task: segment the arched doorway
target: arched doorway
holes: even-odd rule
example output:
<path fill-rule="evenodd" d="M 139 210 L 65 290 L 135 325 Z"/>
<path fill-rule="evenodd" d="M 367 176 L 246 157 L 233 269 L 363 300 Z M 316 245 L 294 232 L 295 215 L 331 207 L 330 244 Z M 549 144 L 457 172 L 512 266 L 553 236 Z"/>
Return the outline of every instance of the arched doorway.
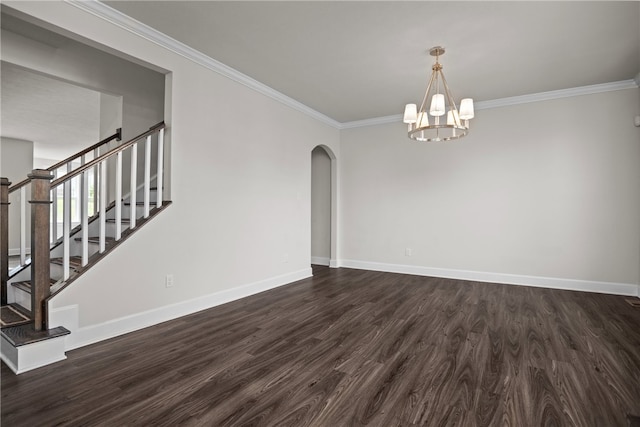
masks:
<path fill-rule="evenodd" d="M 337 267 L 336 252 L 337 245 L 336 218 L 337 207 L 336 202 L 336 159 L 331 149 L 320 144 L 311 151 L 311 264 Z"/>

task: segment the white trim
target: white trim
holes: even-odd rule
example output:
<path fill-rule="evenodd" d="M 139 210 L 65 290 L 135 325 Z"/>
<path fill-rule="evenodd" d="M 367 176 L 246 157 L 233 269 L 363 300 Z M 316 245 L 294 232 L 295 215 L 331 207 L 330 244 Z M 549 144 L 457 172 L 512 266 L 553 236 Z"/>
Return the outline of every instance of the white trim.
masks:
<path fill-rule="evenodd" d="M 614 91 L 630 89 L 637 89 L 638 87 L 633 79 L 620 81 L 558 90 L 537 93 L 484 101 L 475 102 L 474 108 L 479 110 L 486 109 L 517 105 L 527 103 L 537 102 L 572 97 Z"/>
<path fill-rule="evenodd" d="M 321 122 L 338 129 L 341 127 L 339 122 L 240 72 L 188 46 L 114 9 L 96 0 L 86 0 L 80 1 L 64 0 L 69 4 L 83 10 L 149 41 L 169 50 L 183 57 L 260 93 L 294 109 L 316 119 Z"/>
<path fill-rule="evenodd" d="M 330 258 L 328 257 L 321 257 L 311 256 L 311 264 L 327 266 L 331 265 L 330 264 Z"/>
<path fill-rule="evenodd" d="M 66 359 L 64 336 L 15 347 L 2 335 L 1 344 L 1 358 L 16 375 Z"/>
<path fill-rule="evenodd" d="M 386 116 L 374 118 L 353 121 L 347 122 L 341 124 L 340 129 L 361 128 L 359 127 L 373 126 L 377 125 L 393 123 L 402 122 L 403 118 L 403 114 L 398 114 L 396 115 Z"/>
<path fill-rule="evenodd" d="M 601 293 L 630 296 L 637 295 L 638 284 L 604 282 L 533 276 L 449 269 L 397 264 L 393 264 L 353 260 L 341 260 L 340 264 L 342 267 L 396 273 L 447 278 L 474 281 L 528 286 Z"/>
<path fill-rule="evenodd" d="M 474 108 L 477 110 L 496 108 L 564 98 L 605 92 L 638 88 L 638 83 L 633 79 L 614 82 L 585 86 L 537 93 L 511 97 L 476 102 Z M 396 115 L 388 116 L 342 123 L 340 129 L 356 128 L 391 123 L 402 122 L 403 117 L 401 113 Z"/>
<path fill-rule="evenodd" d="M 66 336 L 66 351 L 71 350 L 151 326 L 223 304 L 313 276 L 311 268 L 306 268 L 301 270 L 274 277 L 201 297 L 165 306 L 97 324 L 84 327 L 79 327 L 79 306 L 75 305 L 50 309 L 49 316 L 50 327 L 63 326 L 72 332 Z"/>

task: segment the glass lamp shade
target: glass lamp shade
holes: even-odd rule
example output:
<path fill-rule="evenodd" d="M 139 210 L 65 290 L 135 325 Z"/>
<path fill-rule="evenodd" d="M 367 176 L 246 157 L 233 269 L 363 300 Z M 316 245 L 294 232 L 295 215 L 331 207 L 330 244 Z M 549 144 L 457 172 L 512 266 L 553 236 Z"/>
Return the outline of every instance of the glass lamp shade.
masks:
<path fill-rule="evenodd" d="M 457 110 L 450 110 L 447 114 L 447 125 L 458 126 L 460 126 L 460 118 Z"/>
<path fill-rule="evenodd" d="M 434 94 L 431 101 L 430 112 L 431 116 L 441 116 L 446 113 L 445 108 L 445 102 L 443 94 Z"/>
<path fill-rule="evenodd" d="M 466 98 L 461 100 L 460 109 L 459 115 L 461 119 L 466 120 L 468 120 L 474 118 L 474 110 L 473 99 L 469 98 Z"/>
<path fill-rule="evenodd" d="M 417 119 L 417 108 L 416 104 L 407 104 L 405 107 L 404 116 L 404 120 L 403 118 L 404 123 L 416 123 Z"/>
<path fill-rule="evenodd" d="M 427 113 L 423 111 L 419 113 L 417 124 L 417 126 L 415 127 L 419 128 L 427 126 L 429 126 L 429 122 Z"/>

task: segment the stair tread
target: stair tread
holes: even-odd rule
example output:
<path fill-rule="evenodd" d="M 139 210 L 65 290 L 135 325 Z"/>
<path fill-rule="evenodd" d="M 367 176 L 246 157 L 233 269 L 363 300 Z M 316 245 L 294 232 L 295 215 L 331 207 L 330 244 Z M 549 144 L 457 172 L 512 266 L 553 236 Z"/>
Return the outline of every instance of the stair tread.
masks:
<path fill-rule="evenodd" d="M 91 236 L 87 238 L 90 243 L 99 243 L 99 236 Z M 105 236 L 105 241 L 107 242 L 111 242 L 115 240 L 115 238 L 113 237 Z M 74 240 L 79 242 L 82 241 L 82 237 L 79 237 L 74 239 Z"/>
<path fill-rule="evenodd" d="M 121 222 L 124 223 L 129 223 L 130 221 L 130 219 L 128 218 L 121 218 Z M 115 223 L 115 218 L 110 218 L 106 219 L 106 222 L 113 223 Z"/>
<path fill-rule="evenodd" d="M 17 303 L 9 303 L 9 305 L 22 314 L 30 318 L 31 316 L 31 310 L 28 309 Z"/>
<path fill-rule="evenodd" d="M 69 259 L 69 264 L 71 268 L 77 269 L 81 267 L 82 265 L 82 257 L 78 256 L 71 256 Z M 61 257 L 57 257 L 55 258 L 51 258 L 50 261 L 51 263 L 59 265 L 63 265 L 63 258 Z"/>
<path fill-rule="evenodd" d="M 12 282 L 11 285 L 26 292 L 30 293 L 31 291 L 31 282 L 30 280 L 26 280 L 24 281 Z M 56 280 L 51 278 L 50 281 L 50 285 L 54 285 L 58 282 Z"/>
<path fill-rule="evenodd" d="M 22 325 L 9 327 L 2 330 L 3 336 L 8 341 L 14 346 L 16 347 L 62 336 L 70 334 L 70 331 L 61 326 L 47 330 L 35 331 L 30 324 L 26 324 Z"/>

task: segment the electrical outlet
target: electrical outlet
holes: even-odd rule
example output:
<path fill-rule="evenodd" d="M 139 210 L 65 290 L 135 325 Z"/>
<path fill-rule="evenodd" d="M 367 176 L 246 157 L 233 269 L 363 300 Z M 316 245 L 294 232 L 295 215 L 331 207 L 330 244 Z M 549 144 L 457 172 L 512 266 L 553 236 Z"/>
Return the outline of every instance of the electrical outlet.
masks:
<path fill-rule="evenodd" d="M 412 256 L 412 249 L 410 248 L 406 248 L 405 251 L 405 256 L 409 256 L 408 257 Z"/>
<path fill-rule="evenodd" d="M 174 276 L 171 274 L 167 275 L 166 276 L 165 281 L 165 285 L 168 289 L 169 288 L 174 286 Z"/>

